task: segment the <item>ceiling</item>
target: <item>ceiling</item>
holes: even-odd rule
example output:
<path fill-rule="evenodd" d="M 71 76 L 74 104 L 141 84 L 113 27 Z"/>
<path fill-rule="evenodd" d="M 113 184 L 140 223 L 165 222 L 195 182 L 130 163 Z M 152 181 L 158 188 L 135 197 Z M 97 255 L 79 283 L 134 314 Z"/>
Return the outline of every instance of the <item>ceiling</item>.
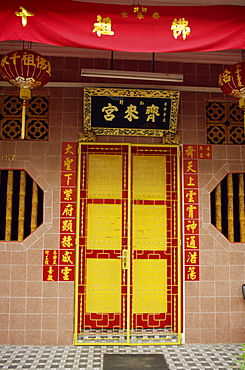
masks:
<path fill-rule="evenodd" d="M 240 60 L 245 58 L 245 51 L 235 49 L 235 50 L 216 51 L 208 52 L 193 52 L 171 53 L 155 53 L 155 61 L 176 61 L 202 63 L 227 64 L 233 64 Z M 111 52 L 104 50 L 82 49 L 81 48 L 65 47 L 32 43 L 32 49 L 43 55 L 58 56 L 80 57 L 83 58 L 111 58 Z M 173 1 L 161 0 L 141 0 L 140 4 L 151 6 L 199 6 L 222 5 L 230 5 L 245 6 L 245 0 L 177 0 Z M 152 56 L 148 53 L 132 53 L 114 52 L 113 58 L 116 59 L 151 60 Z M 5 41 L 0 43 L 0 54 L 3 55 L 13 50 L 23 49 L 23 41 Z M 75 1 L 105 3 L 138 5 L 140 0 L 77 0 L 71 0 Z M 26 42 L 24 47 L 29 47 Z"/>

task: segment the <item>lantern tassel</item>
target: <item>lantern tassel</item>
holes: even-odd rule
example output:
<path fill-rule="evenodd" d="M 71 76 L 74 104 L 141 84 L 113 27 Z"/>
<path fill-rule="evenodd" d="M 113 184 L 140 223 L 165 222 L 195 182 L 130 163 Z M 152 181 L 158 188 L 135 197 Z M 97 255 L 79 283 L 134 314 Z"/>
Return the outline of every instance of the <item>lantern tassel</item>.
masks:
<path fill-rule="evenodd" d="M 21 135 L 21 139 L 24 140 L 25 138 L 25 124 L 26 108 L 26 100 L 23 100 L 22 109 L 22 120 Z"/>

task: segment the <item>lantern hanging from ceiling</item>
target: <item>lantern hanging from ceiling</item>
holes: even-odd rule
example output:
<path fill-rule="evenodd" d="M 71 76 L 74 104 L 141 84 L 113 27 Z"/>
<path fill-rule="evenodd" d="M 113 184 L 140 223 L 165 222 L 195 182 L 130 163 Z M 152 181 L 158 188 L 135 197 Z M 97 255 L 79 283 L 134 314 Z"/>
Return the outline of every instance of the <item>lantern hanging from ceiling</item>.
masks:
<path fill-rule="evenodd" d="M 41 87 L 48 83 L 51 75 L 51 65 L 49 61 L 45 58 L 39 54 L 33 51 L 29 50 L 19 50 L 8 53 L 4 56 L 1 61 L 0 70 L 2 76 L 6 80 L 11 84 L 19 88 L 20 90 L 20 97 L 23 101 L 22 118 L 21 139 L 25 139 L 25 122 L 26 104 L 26 100 L 31 98 L 31 90 L 34 88 Z"/>
<path fill-rule="evenodd" d="M 240 62 L 226 68 L 219 76 L 219 86 L 223 92 L 225 94 L 232 97 L 240 99 L 239 100 L 239 107 L 243 109 L 244 111 L 244 129 L 245 127 L 245 61 Z"/>

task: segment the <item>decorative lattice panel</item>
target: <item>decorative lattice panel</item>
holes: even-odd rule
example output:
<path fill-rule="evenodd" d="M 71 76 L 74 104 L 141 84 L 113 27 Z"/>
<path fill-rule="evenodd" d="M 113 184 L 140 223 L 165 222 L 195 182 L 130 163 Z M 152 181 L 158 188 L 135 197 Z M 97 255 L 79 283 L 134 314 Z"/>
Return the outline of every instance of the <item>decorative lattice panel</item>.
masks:
<path fill-rule="evenodd" d="M 207 136 L 207 142 L 210 144 L 235 144 L 240 145 L 245 143 L 244 130 L 244 118 L 242 109 L 239 106 L 237 102 L 233 101 L 207 101 L 206 110 Z"/>
<path fill-rule="evenodd" d="M 211 223 L 231 242 L 245 242 L 245 207 L 244 203 L 245 195 L 245 173 L 228 173 L 225 177 L 210 194 L 211 206 Z"/>
<path fill-rule="evenodd" d="M 26 139 L 31 140 L 48 140 L 49 122 L 49 96 L 45 95 L 40 96 L 34 96 L 29 100 L 26 101 Z M 2 95 L 0 98 L 0 140 L 21 140 L 22 105 L 22 101 L 18 95 Z"/>
<path fill-rule="evenodd" d="M 0 170 L 0 241 L 22 241 L 39 227 L 43 221 L 43 191 L 33 179 L 29 175 L 25 170 L 3 170 Z"/>

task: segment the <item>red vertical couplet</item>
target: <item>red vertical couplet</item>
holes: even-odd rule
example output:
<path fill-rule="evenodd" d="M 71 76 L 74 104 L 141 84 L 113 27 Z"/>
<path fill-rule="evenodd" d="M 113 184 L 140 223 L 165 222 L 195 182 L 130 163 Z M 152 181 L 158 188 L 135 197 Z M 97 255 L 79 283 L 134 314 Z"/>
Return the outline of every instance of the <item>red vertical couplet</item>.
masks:
<path fill-rule="evenodd" d="M 200 277 L 200 260 L 199 229 L 199 213 L 198 190 L 198 161 L 202 159 L 212 159 L 212 149 L 210 145 L 183 145 L 183 169 L 184 195 L 184 247 L 185 281 L 199 281 Z"/>
<path fill-rule="evenodd" d="M 74 281 L 75 248 L 76 216 L 76 187 L 77 165 L 76 161 L 77 157 L 77 143 L 71 142 L 62 142 L 61 169 L 61 175 L 60 218 L 60 237 L 58 250 L 45 250 L 43 260 L 43 281 Z"/>

